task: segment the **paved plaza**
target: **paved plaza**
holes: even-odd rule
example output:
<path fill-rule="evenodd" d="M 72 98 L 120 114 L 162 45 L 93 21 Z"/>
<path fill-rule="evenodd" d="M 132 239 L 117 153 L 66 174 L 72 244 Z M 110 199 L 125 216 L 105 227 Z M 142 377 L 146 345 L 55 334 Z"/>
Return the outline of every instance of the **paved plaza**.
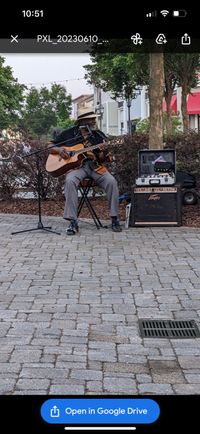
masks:
<path fill-rule="evenodd" d="M 167 395 L 200 394 L 200 338 L 184 339 L 141 338 L 137 321 L 142 318 L 157 319 L 192 320 L 200 327 L 200 228 L 176 227 L 130 228 L 120 233 L 114 233 L 108 228 L 97 230 L 95 226 L 85 221 L 81 221 L 79 234 L 75 236 L 66 236 L 65 231 L 66 222 L 60 217 L 43 217 L 44 225 L 51 225 L 53 230 L 61 231 L 61 236 L 41 230 L 12 235 L 12 231 L 28 229 L 37 227 L 37 216 L 0 214 L 1 249 L 0 256 L 0 394 L 13 395 L 41 394 L 46 395 L 60 394 L 97 395 Z"/>

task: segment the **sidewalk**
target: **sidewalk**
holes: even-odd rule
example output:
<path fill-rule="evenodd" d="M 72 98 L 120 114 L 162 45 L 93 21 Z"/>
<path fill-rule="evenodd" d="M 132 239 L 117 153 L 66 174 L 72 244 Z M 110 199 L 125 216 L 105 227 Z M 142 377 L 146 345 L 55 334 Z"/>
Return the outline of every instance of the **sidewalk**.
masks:
<path fill-rule="evenodd" d="M 10 232 L 37 227 L 38 216 L 0 214 L 1 249 L 0 256 L 0 348 L 0 394 L 45 394 L 74 394 L 159 395 L 200 394 L 200 339 L 174 339 L 140 338 L 138 323 L 139 318 L 160 319 L 195 320 L 200 329 L 200 229 L 184 227 L 154 228 L 130 228 L 120 233 L 114 233 L 109 229 L 97 230 L 94 225 L 81 222 L 79 235 L 70 237 L 65 234 L 66 221 L 59 217 L 43 217 L 44 226 L 51 224 L 53 230 L 61 231 L 61 235 L 52 234 L 41 230 L 14 235 Z"/>

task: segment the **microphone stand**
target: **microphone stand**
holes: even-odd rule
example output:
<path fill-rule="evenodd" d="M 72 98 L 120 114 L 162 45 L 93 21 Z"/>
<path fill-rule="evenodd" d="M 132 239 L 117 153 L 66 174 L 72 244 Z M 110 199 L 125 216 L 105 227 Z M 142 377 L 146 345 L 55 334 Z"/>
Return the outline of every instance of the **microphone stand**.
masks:
<path fill-rule="evenodd" d="M 76 141 L 81 137 L 82 139 L 82 136 L 76 136 L 71 139 L 65 140 L 56 144 L 55 143 L 47 148 L 38 150 L 22 156 L 21 158 L 27 158 L 33 155 L 37 156 L 36 157 L 37 177 L 37 183 L 38 203 L 38 223 L 36 228 L 26 229 L 27 230 L 16 231 L 11 233 L 12 235 L 20 233 L 29 232 L 31 231 L 42 230 L 60 235 L 61 235 L 60 232 L 55 231 L 51 230 L 51 226 L 44 226 L 42 222 L 41 213 L 41 175 L 40 164 L 39 155 L 40 153 L 51 149 L 63 144 L 69 143 L 75 140 Z"/>
<path fill-rule="evenodd" d="M 31 231 L 42 230 L 60 235 L 60 233 L 56 231 L 51 230 L 51 226 L 44 226 L 42 222 L 41 213 L 41 174 L 39 157 L 39 153 L 45 150 L 43 149 L 33 152 L 21 157 L 24 158 L 28 157 L 27 158 L 33 155 L 37 156 L 36 157 L 37 177 L 37 186 L 38 206 L 38 222 L 37 227 L 29 229 L 18 231 L 13 232 L 10 234 L 14 235 L 20 233 L 29 232 Z"/>

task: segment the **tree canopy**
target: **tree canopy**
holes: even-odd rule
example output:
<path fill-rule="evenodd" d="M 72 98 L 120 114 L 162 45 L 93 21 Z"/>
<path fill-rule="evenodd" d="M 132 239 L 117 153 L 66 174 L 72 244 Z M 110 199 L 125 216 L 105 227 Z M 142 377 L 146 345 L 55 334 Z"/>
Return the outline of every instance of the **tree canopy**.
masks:
<path fill-rule="evenodd" d="M 178 86 L 182 87 L 182 94 L 181 109 L 183 121 L 184 132 L 187 132 L 189 128 L 189 118 L 187 110 L 187 96 L 191 91 L 191 89 L 197 86 L 198 80 L 198 74 L 200 67 L 200 57 L 199 53 L 175 53 L 171 58 L 171 69 L 173 69 L 177 82 Z"/>
<path fill-rule="evenodd" d="M 131 99 L 135 97 L 136 93 L 140 90 L 140 86 L 146 84 L 148 80 L 148 58 L 147 54 L 131 53 L 118 54 L 114 53 L 96 53 L 91 56 L 93 63 L 89 65 L 85 65 L 86 72 L 85 77 L 90 84 L 94 84 L 96 87 L 100 87 L 105 91 L 110 91 L 114 98 L 120 98 Z"/>
<path fill-rule="evenodd" d="M 71 122 L 70 118 L 71 110 L 71 95 L 67 94 L 65 87 L 57 84 L 53 84 L 50 90 L 44 86 L 39 90 L 34 87 L 32 87 L 26 96 L 24 106 L 23 113 L 21 121 L 21 126 L 23 130 L 36 137 L 49 134 L 52 128 L 55 127 L 65 128 L 69 126 Z"/>
<path fill-rule="evenodd" d="M 4 66 L 5 60 L 3 57 L 0 57 L 0 129 L 3 129 L 15 127 L 18 122 L 20 113 L 22 108 L 25 86 L 18 83 L 17 80 L 13 76 L 12 70 L 10 66 Z"/>

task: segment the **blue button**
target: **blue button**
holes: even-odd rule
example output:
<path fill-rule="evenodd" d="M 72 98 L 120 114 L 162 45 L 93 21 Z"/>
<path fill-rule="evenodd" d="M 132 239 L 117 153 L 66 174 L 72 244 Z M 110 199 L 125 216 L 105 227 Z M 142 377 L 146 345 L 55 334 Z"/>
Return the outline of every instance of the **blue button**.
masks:
<path fill-rule="evenodd" d="M 112 424 L 116 425 L 123 424 L 149 424 L 155 422 L 158 418 L 160 414 L 159 404 L 151 399 L 125 399 L 97 398 L 98 399 L 83 398 L 79 399 L 75 398 L 65 399 L 59 398 L 61 399 L 49 399 L 42 404 L 41 409 L 41 416 L 47 423 L 56 424 L 66 424 L 70 425 L 79 424 L 85 425 L 100 424 Z"/>

